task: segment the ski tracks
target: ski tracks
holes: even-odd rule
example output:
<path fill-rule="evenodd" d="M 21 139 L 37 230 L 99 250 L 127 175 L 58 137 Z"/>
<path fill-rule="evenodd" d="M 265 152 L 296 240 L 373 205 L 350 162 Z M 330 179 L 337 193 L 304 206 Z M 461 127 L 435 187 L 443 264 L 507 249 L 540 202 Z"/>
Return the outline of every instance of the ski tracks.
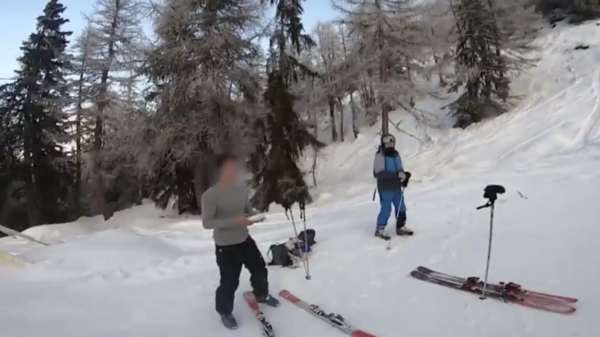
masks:
<path fill-rule="evenodd" d="M 575 139 L 575 143 L 581 147 L 591 144 L 598 138 L 600 129 L 600 74 L 597 70 L 593 76 L 592 83 L 592 87 L 594 94 L 594 104 L 592 110 L 589 114 L 585 120 L 580 131 Z"/>

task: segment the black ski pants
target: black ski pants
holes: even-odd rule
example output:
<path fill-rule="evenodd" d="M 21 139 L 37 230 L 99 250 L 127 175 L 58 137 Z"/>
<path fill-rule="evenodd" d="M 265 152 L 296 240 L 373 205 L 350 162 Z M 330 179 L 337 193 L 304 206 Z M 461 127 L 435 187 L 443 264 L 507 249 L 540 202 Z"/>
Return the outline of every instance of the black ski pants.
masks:
<path fill-rule="evenodd" d="M 268 274 L 266 264 L 263 257 L 254 240 L 249 236 L 244 242 L 238 244 L 227 246 L 216 246 L 216 259 L 220 272 L 220 284 L 216 291 L 216 311 L 220 314 L 231 314 L 233 310 L 235 293 L 238 287 L 242 266 L 246 267 L 250 273 L 250 281 L 254 295 L 258 298 L 268 296 Z"/>

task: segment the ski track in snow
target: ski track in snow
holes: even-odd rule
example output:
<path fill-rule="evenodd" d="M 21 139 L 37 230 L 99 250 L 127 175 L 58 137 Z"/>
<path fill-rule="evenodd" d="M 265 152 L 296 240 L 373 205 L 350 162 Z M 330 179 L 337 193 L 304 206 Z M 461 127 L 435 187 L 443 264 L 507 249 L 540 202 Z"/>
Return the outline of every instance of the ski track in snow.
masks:
<path fill-rule="evenodd" d="M 600 289 L 596 284 L 600 274 L 595 258 L 600 254 L 597 198 L 600 187 L 600 71 L 591 72 L 600 62 L 600 47 L 594 45 L 598 28 L 594 22 L 574 27 L 558 27 L 540 39 L 540 64 L 517 84 L 528 94 L 513 112 L 465 130 L 432 135 L 433 143 L 425 146 L 402 134 L 397 136 L 408 169 L 416 175 L 406 192 L 409 222 L 417 233 L 412 237 L 394 237 L 390 251 L 384 242 L 372 236 L 378 205 L 372 201 L 373 185 L 371 170 L 375 130 L 364 130 L 357 140 L 326 148 L 326 159 L 317 166 L 318 183 L 316 203 L 307 209 L 307 227 L 317 229 L 315 252 L 310 261 L 311 280 L 304 280 L 304 270 L 269 267 L 272 294 L 287 288 L 305 301 L 319 304 L 324 310 L 339 313 L 350 323 L 379 337 L 495 337 L 600 336 Z M 234 312 L 241 326 L 236 332 L 224 329 L 214 311 L 214 292 L 218 282 L 211 231 L 204 230 L 196 217 L 182 218 L 168 211 L 158 211 L 149 203 L 120 212 L 106 224 L 97 218 L 81 219 L 74 223 L 31 228 L 26 233 L 36 238 L 61 243 L 42 248 L 13 238 L 0 239 L 0 249 L 16 254 L 30 264 L 21 270 L 0 265 L 0 324 L 2 336 L 17 337 L 163 337 L 171 334 L 180 337 L 260 337 L 260 327 L 243 300 L 242 292 L 250 288 L 247 271 L 243 269 Z M 490 274 L 490 281 L 515 281 L 527 288 L 579 298 L 578 312 L 569 316 L 540 311 L 490 299 L 483 301 L 472 295 L 413 279 L 407 274 L 419 264 L 460 276 L 484 276 L 489 228 L 489 210 L 474 210 L 481 204 L 484 185 L 502 183 L 508 190 L 497 202 Z M 278 337 L 340 337 L 344 334 L 282 300 L 282 307 L 263 309 Z M 274 212 L 250 230 L 265 255 L 270 245 L 294 236 L 290 221 L 280 212 Z M 575 43 L 590 43 L 589 50 L 573 51 Z M 297 225 L 303 225 L 295 212 Z"/>
<path fill-rule="evenodd" d="M 583 132 L 583 138 L 587 144 L 592 143 L 598 137 L 598 133 L 600 126 L 600 73 L 596 71 L 594 74 L 593 79 L 592 85 L 595 96 L 594 106 L 586 122 Z"/>

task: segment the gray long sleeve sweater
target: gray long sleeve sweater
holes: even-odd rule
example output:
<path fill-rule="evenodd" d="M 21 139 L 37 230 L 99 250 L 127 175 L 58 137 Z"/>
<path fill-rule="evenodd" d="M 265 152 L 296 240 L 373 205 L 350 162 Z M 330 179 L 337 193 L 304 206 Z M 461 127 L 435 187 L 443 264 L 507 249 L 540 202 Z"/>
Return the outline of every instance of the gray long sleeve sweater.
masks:
<path fill-rule="evenodd" d="M 243 242 L 247 239 L 249 231 L 247 227 L 235 224 L 235 218 L 244 215 L 251 216 L 257 213 L 250 207 L 246 189 L 240 186 L 224 186 L 217 184 L 207 190 L 201 197 L 202 215 L 202 220 L 204 228 L 213 230 L 213 237 L 216 245 L 221 246 L 226 246 L 238 244 Z"/>

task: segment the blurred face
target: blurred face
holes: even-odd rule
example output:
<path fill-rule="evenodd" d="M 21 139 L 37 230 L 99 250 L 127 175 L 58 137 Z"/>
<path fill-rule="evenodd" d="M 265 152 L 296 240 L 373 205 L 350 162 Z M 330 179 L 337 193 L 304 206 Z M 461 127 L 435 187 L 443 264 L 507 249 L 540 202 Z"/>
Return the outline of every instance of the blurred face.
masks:
<path fill-rule="evenodd" d="M 237 182 L 238 170 L 238 164 L 236 160 L 230 159 L 225 162 L 222 167 L 221 176 L 221 181 L 224 183 L 230 184 L 234 184 Z"/>

